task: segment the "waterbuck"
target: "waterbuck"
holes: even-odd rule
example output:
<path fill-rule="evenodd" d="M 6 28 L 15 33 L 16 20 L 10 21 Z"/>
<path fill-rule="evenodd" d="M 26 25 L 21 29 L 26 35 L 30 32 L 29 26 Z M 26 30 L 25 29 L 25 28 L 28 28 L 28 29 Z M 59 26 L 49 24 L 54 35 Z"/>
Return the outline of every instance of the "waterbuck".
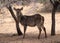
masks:
<path fill-rule="evenodd" d="M 46 30 L 44 26 L 44 17 L 39 14 L 37 14 L 30 16 L 23 15 L 21 11 L 23 10 L 23 6 L 22 8 L 19 9 L 18 7 L 18 9 L 14 8 L 14 9 L 16 12 L 17 18 L 20 23 L 24 26 L 24 32 L 23 39 L 25 36 L 25 34 L 27 26 L 31 26 L 32 27 L 37 26 L 39 30 L 38 40 L 40 37 L 40 36 L 42 29 L 44 30 L 45 34 L 45 39 L 47 37 Z"/>

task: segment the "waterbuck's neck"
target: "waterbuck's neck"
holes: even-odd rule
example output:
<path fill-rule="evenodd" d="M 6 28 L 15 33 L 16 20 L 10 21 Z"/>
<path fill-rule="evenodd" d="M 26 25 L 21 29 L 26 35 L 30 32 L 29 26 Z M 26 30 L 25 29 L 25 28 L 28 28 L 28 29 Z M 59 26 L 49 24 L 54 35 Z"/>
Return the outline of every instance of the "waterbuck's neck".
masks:
<path fill-rule="evenodd" d="M 17 12 L 17 16 L 18 20 L 21 20 L 21 18 L 23 15 L 21 11 L 19 12 Z"/>
<path fill-rule="evenodd" d="M 23 10 L 23 6 L 21 9 L 17 8 L 19 9 L 14 8 L 14 9 L 16 12 L 17 19 L 20 21 L 22 16 L 23 16 L 21 11 Z"/>

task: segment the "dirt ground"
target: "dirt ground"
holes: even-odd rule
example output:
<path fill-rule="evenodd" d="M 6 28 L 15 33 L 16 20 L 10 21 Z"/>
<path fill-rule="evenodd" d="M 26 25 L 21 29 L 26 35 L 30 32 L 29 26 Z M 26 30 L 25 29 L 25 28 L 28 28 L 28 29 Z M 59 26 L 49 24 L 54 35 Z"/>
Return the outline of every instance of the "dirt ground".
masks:
<path fill-rule="evenodd" d="M 56 34 L 58 35 L 52 36 L 48 35 L 47 39 L 46 37 L 45 39 L 42 34 L 40 39 L 37 39 L 37 35 L 33 35 L 33 37 L 31 33 L 31 36 L 29 33 L 27 36 L 27 33 L 24 39 L 23 40 L 22 36 L 8 36 L 11 34 L 7 35 L 9 34 L 0 34 L 0 43 L 60 43 L 60 35 Z M 29 35 L 30 35 L 30 36 L 29 37 Z"/>

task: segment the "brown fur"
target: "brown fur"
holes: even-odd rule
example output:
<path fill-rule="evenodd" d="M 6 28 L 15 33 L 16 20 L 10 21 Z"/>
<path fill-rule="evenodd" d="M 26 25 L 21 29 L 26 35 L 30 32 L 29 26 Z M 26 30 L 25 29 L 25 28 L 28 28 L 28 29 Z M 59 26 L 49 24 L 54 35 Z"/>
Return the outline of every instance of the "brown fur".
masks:
<path fill-rule="evenodd" d="M 47 37 L 46 32 L 44 25 L 44 17 L 39 14 L 37 14 L 30 16 L 22 15 L 22 14 L 21 10 L 23 10 L 23 6 L 21 9 L 17 9 L 14 8 L 16 12 L 17 16 L 17 17 L 19 21 L 24 27 L 24 32 L 23 39 L 25 36 L 25 34 L 27 26 L 32 26 L 30 27 L 37 26 L 39 30 L 39 33 L 38 38 L 40 38 L 41 30 L 42 29 L 43 29 L 45 33 L 45 37 Z"/>

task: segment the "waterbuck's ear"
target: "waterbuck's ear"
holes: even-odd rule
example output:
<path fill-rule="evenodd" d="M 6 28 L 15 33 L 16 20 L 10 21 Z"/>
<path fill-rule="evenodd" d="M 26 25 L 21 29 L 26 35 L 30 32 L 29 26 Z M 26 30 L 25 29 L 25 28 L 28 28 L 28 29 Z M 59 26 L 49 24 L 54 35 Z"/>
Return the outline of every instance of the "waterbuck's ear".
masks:
<path fill-rule="evenodd" d="M 14 8 L 15 11 L 18 9 Z"/>
<path fill-rule="evenodd" d="M 22 8 L 19 10 L 23 10 L 23 6 Z"/>

